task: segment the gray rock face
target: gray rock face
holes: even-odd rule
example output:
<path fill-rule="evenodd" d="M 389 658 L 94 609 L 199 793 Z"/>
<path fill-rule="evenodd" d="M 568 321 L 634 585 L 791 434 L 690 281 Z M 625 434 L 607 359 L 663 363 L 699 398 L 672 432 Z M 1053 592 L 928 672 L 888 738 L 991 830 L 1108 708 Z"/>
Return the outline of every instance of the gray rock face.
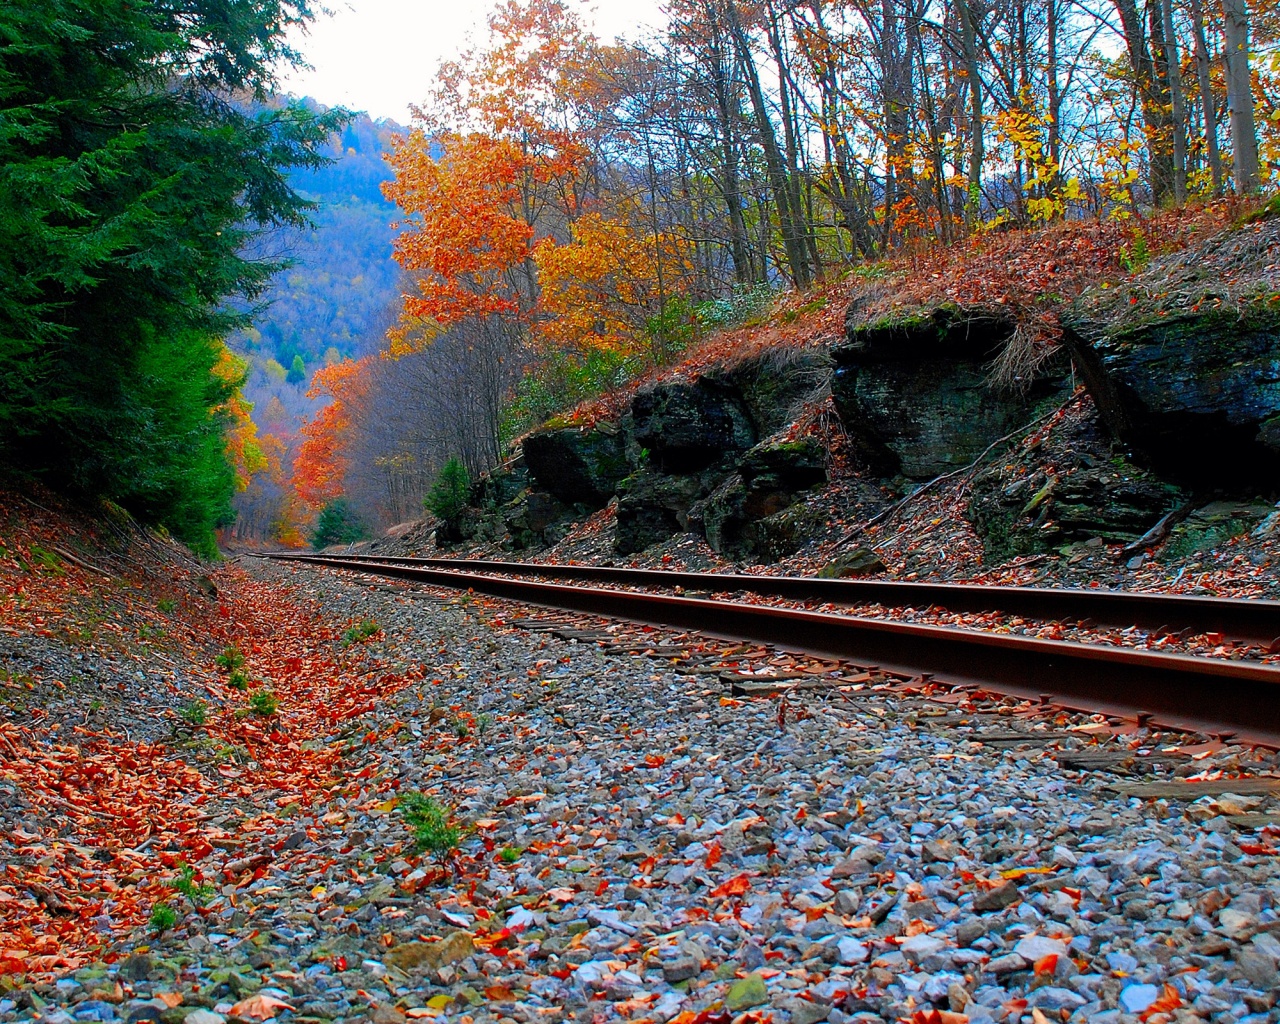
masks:
<path fill-rule="evenodd" d="M 1064 419 L 1050 438 L 1035 451 L 1020 450 L 979 473 L 975 478 L 969 510 L 989 558 L 1001 559 L 1055 549 L 1065 543 L 1100 538 L 1110 542 L 1135 540 L 1184 500 L 1179 490 L 1125 458 L 1090 408 L 1075 408 Z M 1042 465 L 1049 464 L 1055 472 L 1045 472 Z"/>
<path fill-rule="evenodd" d="M 739 464 L 739 472 L 689 512 L 690 526 L 701 530 L 712 548 L 740 560 L 774 560 L 796 550 L 806 537 L 802 517 L 788 513 L 797 500 L 798 492 L 827 481 L 825 454 L 813 440 L 764 443 L 748 451 Z"/>
<path fill-rule="evenodd" d="M 1154 469 L 1173 480 L 1196 485 L 1225 485 L 1238 491 L 1241 481 L 1273 482 L 1280 471 L 1280 303 L 1276 303 L 1276 252 L 1280 247 L 1280 220 L 1272 218 L 1266 223 L 1223 233 L 1177 256 L 1156 262 L 1124 287 L 1094 291 L 1082 297 L 1067 314 L 1067 343 L 1107 423 L 1120 438 L 1140 452 Z"/>
<path fill-rule="evenodd" d="M 836 363 L 832 392 L 842 420 L 874 470 L 885 475 L 901 474 L 920 481 L 969 464 L 993 441 L 1030 420 L 1034 400 L 1053 390 L 1056 382 L 1046 379 L 1024 395 L 1000 394 L 988 384 L 988 365 L 1012 333 L 1012 324 L 993 317 L 942 308 L 868 325 L 850 323 L 847 343 L 832 350 Z"/>
<path fill-rule="evenodd" d="M 691 472 L 709 466 L 729 453 L 749 449 L 758 437 L 739 392 L 729 383 L 707 375 L 690 384 L 680 382 L 664 383 L 639 393 L 632 403 L 633 437 L 639 446 L 649 451 L 652 464 L 659 471 L 673 473 Z"/>
<path fill-rule="evenodd" d="M 531 434 L 523 443 L 524 458 L 529 472 L 537 486 L 567 504 L 601 508 L 607 504 L 617 485 L 629 472 L 622 438 L 613 430 L 567 427 Z"/>
<path fill-rule="evenodd" d="M 1120 437 L 1140 451 L 1165 476 L 1195 484 L 1236 477 L 1273 479 L 1280 468 L 1280 316 L 1259 314 L 1241 323 L 1236 317 L 1190 315 L 1126 330 L 1102 339 L 1093 346 L 1111 386 L 1100 405 L 1110 409 Z"/>
<path fill-rule="evenodd" d="M 626 482 L 618 504 L 615 549 L 621 554 L 632 554 L 668 538 L 686 528 L 688 510 L 698 498 L 705 494 L 711 485 L 698 474 L 671 476 L 642 472 Z"/>

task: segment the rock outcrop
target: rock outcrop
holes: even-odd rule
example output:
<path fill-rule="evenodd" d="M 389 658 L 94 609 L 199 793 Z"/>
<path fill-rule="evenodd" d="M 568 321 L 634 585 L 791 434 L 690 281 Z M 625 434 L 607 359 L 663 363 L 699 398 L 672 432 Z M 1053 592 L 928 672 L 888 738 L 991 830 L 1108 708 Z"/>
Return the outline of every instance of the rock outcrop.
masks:
<path fill-rule="evenodd" d="M 719 375 L 706 375 L 692 383 L 670 382 L 647 388 L 635 396 L 630 411 L 630 433 L 636 445 L 648 452 L 649 462 L 656 471 L 675 474 L 694 472 L 721 460 L 726 454 L 746 450 L 756 443 L 757 435 L 739 389 Z"/>
<path fill-rule="evenodd" d="M 1015 331 L 1012 323 L 999 317 L 947 307 L 920 310 L 867 324 L 861 322 L 856 303 L 847 322 L 846 343 L 833 349 L 835 371 L 832 390 L 841 419 L 873 470 L 884 476 L 902 475 L 921 481 L 972 463 L 992 442 L 1030 420 L 1035 402 L 1061 386 L 1061 377 L 1046 376 L 1016 393 L 1000 393 L 989 382 L 989 365 Z"/>
<path fill-rule="evenodd" d="M 604 424 L 594 429 L 567 427 L 537 432 L 526 438 L 523 444 L 524 460 L 536 486 L 568 505 L 581 505 L 591 509 L 603 508 L 611 498 L 619 482 L 631 472 L 626 458 L 624 439 L 613 424 Z"/>
<path fill-rule="evenodd" d="M 1219 488 L 1231 491 L 1271 485 L 1280 477 L 1280 261 L 1280 217 L 1222 234 L 1193 249 L 1157 262 L 1122 288 L 1096 289 L 1077 302 L 1067 315 L 1067 343 L 1108 427 L 1160 475 L 1189 486 Z"/>
<path fill-rule="evenodd" d="M 690 526 L 703 534 L 713 549 L 737 560 L 775 560 L 794 552 L 804 540 L 803 520 L 784 513 L 797 502 L 800 492 L 827 481 L 825 454 L 816 442 L 808 439 L 794 442 L 765 442 L 748 451 L 740 461 L 737 471 L 707 498 L 691 509 L 688 518 Z"/>
<path fill-rule="evenodd" d="M 1186 499 L 1179 489 L 1125 458 L 1121 446 L 1108 437 L 1087 400 L 1084 406 L 1073 411 L 1043 443 L 1021 451 L 981 472 L 974 480 L 968 514 L 978 531 L 988 558 L 997 561 L 1020 555 L 1048 552 L 1075 543 L 1098 538 L 1110 542 L 1130 542 L 1139 538 L 1164 515 L 1177 508 Z"/>

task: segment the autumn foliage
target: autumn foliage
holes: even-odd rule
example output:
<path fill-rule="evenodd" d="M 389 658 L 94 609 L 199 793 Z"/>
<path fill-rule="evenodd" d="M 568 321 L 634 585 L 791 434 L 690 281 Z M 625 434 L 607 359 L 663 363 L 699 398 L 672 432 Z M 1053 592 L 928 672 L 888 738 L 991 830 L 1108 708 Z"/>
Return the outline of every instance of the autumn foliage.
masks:
<path fill-rule="evenodd" d="M 348 360 L 317 370 L 307 397 L 329 400 L 313 420 L 302 427 L 303 442 L 293 463 L 293 481 L 298 494 L 310 507 L 317 508 L 342 495 L 343 477 L 348 467 L 348 458 L 344 446 L 344 438 L 350 426 L 351 406 L 360 400 L 367 386 L 361 372 L 366 360 Z"/>

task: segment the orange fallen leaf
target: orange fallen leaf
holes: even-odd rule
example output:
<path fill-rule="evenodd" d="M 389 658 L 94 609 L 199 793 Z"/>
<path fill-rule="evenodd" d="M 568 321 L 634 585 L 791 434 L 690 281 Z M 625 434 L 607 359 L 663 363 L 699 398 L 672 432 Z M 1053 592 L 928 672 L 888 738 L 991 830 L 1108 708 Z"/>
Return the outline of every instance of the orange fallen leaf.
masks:
<path fill-rule="evenodd" d="M 229 1015 L 248 1019 L 267 1020 L 275 1017 L 278 1010 L 283 1009 L 294 1010 L 292 1006 L 286 1002 L 266 994 L 258 993 L 243 1000 L 233 1005 Z"/>
<path fill-rule="evenodd" d="M 739 896 L 747 892 L 751 887 L 750 878 L 745 874 L 741 874 L 725 882 L 711 891 L 710 895 L 713 899 L 729 896 Z"/>

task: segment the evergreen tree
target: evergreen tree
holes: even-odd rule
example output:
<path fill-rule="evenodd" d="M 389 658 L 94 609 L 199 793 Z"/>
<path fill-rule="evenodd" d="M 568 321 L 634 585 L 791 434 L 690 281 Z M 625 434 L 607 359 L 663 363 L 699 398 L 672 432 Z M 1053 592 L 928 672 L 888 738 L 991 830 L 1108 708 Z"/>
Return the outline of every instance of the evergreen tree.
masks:
<path fill-rule="evenodd" d="M 298 384 L 303 383 L 306 379 L 306 368 L 305 363 L 300 354 L 295 354 L 289 370 L 286 376 L 286 381 L 291 384 Z"/>
<path fill-rule="evenodd" d="M 366 528 L 356 512 L 345 498 L 338 498 L 326 504 L 318 516 L 316 528 L 310 540 L 316 551 L 333 544 L 348 544 L 365 538 L 368 534 Z"/>
<path fill-rule="evenodd" d="M 288 169 L 322 163 L 317 149 L 348 115 L 274 103 L 250 112 L 249 99 L 265 101 L 275 85 L 274 68 L 299 61 L 284 41 L 286 30 L 311 18 L 308 0 L 25 0 L 0 5 L 0 460 L 63 489 L 112 498 L 148 521 L 164 523 L 205 553 L 212 553 L 212 529 L 229 520 L 234 477 L 224 452 L 225 402 L 238 385 L 213 375 L 220 337 L 249 319 L 227 311 L 230 297 L 257 297 L 280 264 L 242 256 L 255 230 L 306 221 L 307 202 L 287 185 Z"/>

